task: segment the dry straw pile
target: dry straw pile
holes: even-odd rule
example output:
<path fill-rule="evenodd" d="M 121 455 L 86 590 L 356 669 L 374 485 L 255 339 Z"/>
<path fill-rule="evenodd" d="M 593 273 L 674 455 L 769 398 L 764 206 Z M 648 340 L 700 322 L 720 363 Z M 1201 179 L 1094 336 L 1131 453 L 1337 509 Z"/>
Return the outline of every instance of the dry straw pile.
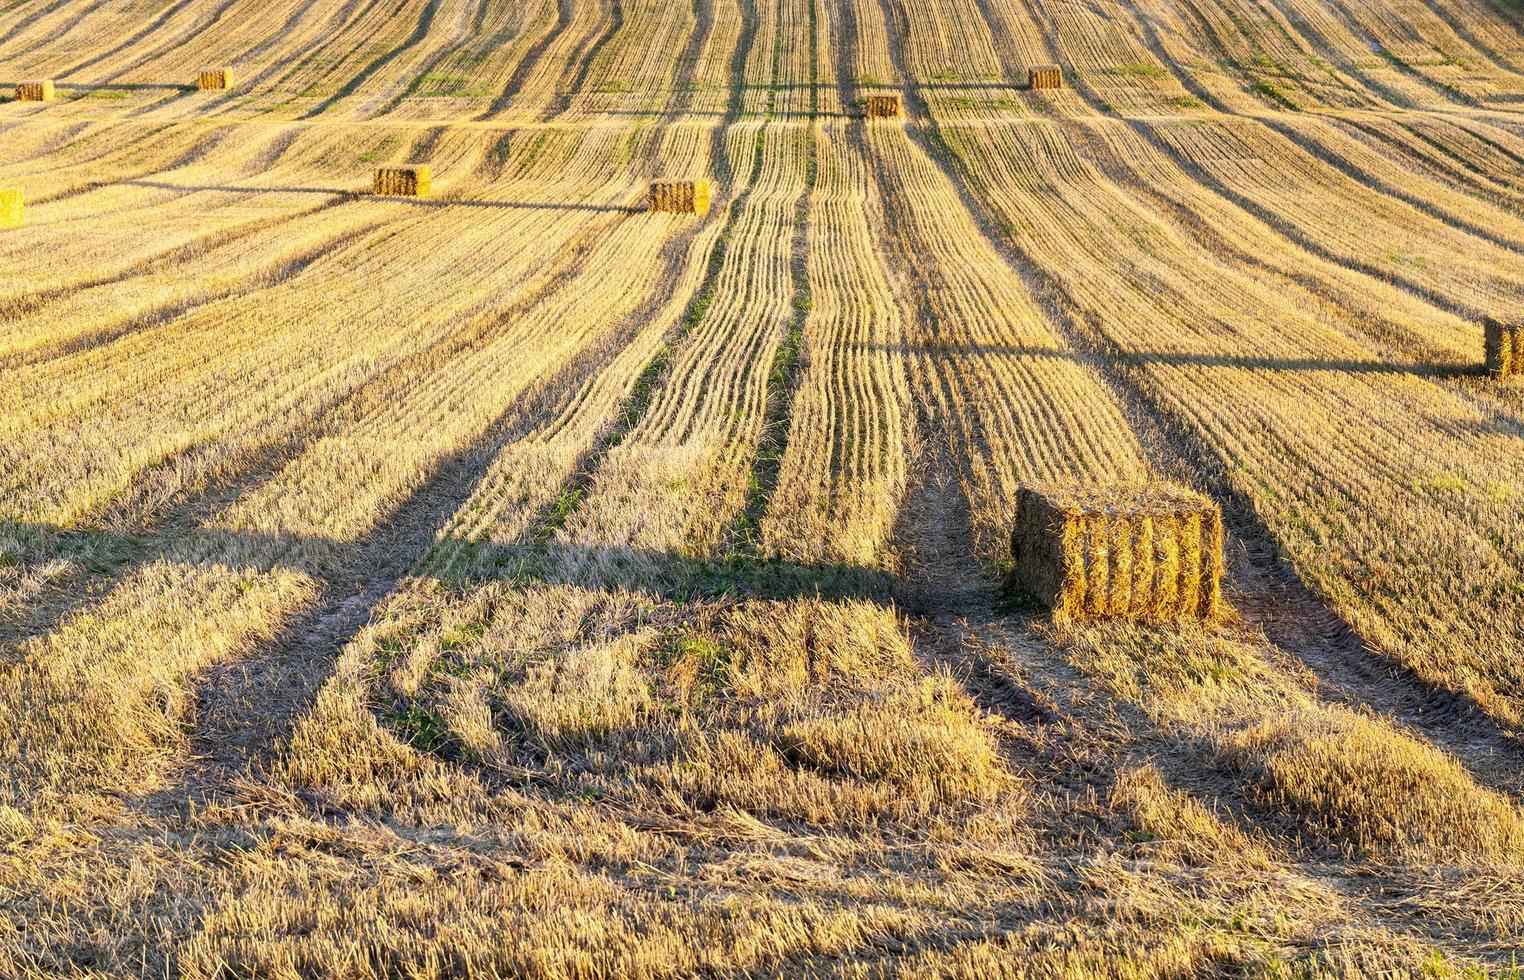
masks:
<path fill-rule="evenodd" d="M 1061 67 L 1054 65 L 1045 65 L 1029 67 L 1029 89 L 1058 89 L 1063 87 L 1063 77 Z"/>
<path fill-rule="evenodd" d="M 426 165 L 408 167 L 376 168 L 373 175 L 373 191 L 376 195 L 427 198 L 431 193 L 431 168 Z"/>
<path fill-rule="evenodd" d="M 0 188 L 0 228 L 8 228 L 19 227 L 23 224 L 24 210 L 23 192 L 19 189 L 8 189 Z"/>
<path fill-rule="evenodd" d="M 649 198 L 649 209 L 654 212 L 663 212 L 693 214 L 704 214 L 710 209 L 711 193 L 707 180 L 658 180 L 651 184 Z"/>
<path fill-rule="evenodd" d="M 42 81 L 21 82 L 16 87 L 16 101 L 44 102 L 53 100 L 55 94 L 54 83 L 50 80 L 40 80 Z"/>
<path fill-rule="evenodd" d="M 1038 484 L 1020 490 L 1012 540 L 1016 584 L 1064 618 L 1118 617 L 1154 621 L 1187 617 L 1212 618 L 1218 610 L 1223 569 L 1223 527 L 1220 509 L 1212 500 L 1187 489 L 1169 484 L 1096 487 Z"/>
<path fill-rule="evenodd" d="M 1510 322 L 1488 319 L 1485 323 L 1485 361 L 1488 374 L 1496 379 L 1524 374 L 1524 322 Z"/>
<path fill-rule="evenodd" d="M 233 87 L 233 73 L 231 69 L 212 69 L 199 72 L 197 84 L 199 90 L 225 90 Z"/>
<path fill-rule="evenodd" d="M 902 111 L 901 99 L 898 94 L 877 94 L 867 96 L 864 101 L 865 113 L 867 117 L 899 117 Z"/>

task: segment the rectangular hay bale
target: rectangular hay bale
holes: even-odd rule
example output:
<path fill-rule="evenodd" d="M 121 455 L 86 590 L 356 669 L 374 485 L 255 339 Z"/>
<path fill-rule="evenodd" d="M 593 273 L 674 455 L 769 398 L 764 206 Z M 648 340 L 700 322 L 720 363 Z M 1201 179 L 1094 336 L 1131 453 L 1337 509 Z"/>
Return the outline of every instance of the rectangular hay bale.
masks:
<path fill-rule="evenodd" d="M 12 228 L 22 226 L 24 219 L 24 203 L 23 192 L 19 189 L 0 188 L 0 228 Z"/>
<path fill-rule="evenodd" d="M 231 69 L 212 69 L 199 72 L 197 83 L 198 89 L 203 91 L 212 90 L 225 90 L 233 88 L 233 73 Z"/>
<path fill-rule="evenodd" d="M 373 176 L 373 193 L 382 196 L 399 196 L 425 198 L 431 195 L 431 169 L 427 164 L 407 167 L 375 168 Z"/>
<path fill-rule="evenodd" d="M 1524 322 L 1506 322 L 1490 318 L 1484 321 L 1484 353 L 1487 373 L 1494 378 L 1504 378 L 1524 374 Z"/>
<path fill-rule="evenodd" d="M 1062 69 L 1055 65 L 1043 65 L 1029 67 L 1028 87 L 1033 90 L 1050 89 L 1059 89 L 1063 87 L 1063 76 Z"/>
<path fill-rule="evenodd" d="M 1056 618 L 1078 619 L 1107 618 L 1159 621 L 1189 617 L 1213 619 L 1220 608 L 1224 533 L 1220 507 L 1199 493 L 1170 484 L 1095 486 L 1036 484 L 1019 490 L 1012 539 L 1015 585 L 1051 609 Z"/>
<path fill-rule="evenodd" d="M 649 211 L 690 214 L 706 214 L 711 204 L 711 192 L 708 182 L 703 180 L 660 180 L 651 182 L 649 198 Z"/>
<path fill-rule="evenodd" d="M 901 116 L 902 110 L 901 98 L 899 94 L 876 94 L 867 96 L 864 100 L 865 116 L 872 118 L 888 118 Z"/>
<path fill-rule="evenodd" d="M 55 95 L 54 83 L 50 80 L 34 81 L 17 83 L 15 96 L 17 101 L 45 102 L 53 100 Z"/>

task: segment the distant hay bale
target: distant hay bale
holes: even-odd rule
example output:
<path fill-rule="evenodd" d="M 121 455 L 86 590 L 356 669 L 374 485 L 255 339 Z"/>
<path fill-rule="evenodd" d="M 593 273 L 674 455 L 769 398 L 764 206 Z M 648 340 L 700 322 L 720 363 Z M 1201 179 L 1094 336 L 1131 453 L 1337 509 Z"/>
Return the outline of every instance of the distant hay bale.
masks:
<path fill-rule="evenodd" d="M 23 192 L 19 189 L 6 189 L 0 188 L 0 228 L 9 228 L 20 227 L 24 220 L 24 207 Z"/>
<path fill-rule="evenodd" d="M 865 116 L 872 118 L 886 118 L 897 117 L 902 114 L 902 106 L 900 94 L 877 94 L 867 96 L 864 101 Z"/>
<path fill-rule="evenodd" d="M 428 198 L 431 193 L 431 168 L 426 165 L 407 167 L 375 168 L 373 176 L 373 193 L 377 195 Z"/>
<path fill-rule="evenodd" d="M 1224 533 L 1220 509 L 1213 501 L 1191 490 L 1169 484 L 1102 486 L 1038 484 L 1019 490 L 1012 541 L 1016 585 L 1052 609 L 1055 617 L 1074 619 L 1113 617 L 1159 622 L 1183 617 L 1214 618 L 1220 605 Z"/>
<path fill-rule="evenodd" d="M 651 182 L 649 198 L 649 211 L 690 214 L 706 214 L 711 204 L 711 192 L 708 182 L 703 180 L 660 180 Z"/>
<path fill-rule="evenodd" d="M 1501 378 L 1524 374 L 1524 322 L 1505 322 L 1489 318 L 1484 322 L 1485 338 L 1484 344 L 1486 369 L 1490 377 Z"/>
<path fill-rule="evenodd" d="M 1055 65 L 1044 65 L 1029 67 L 1029 88 L 1034 90 L 1047 89 L 1059 89 L 1063 87 L 1063 78 L 1062 69 Z"/>
<path fill-rule="evenodd" d="M 18 83 L 16 87 L 16 101 L 44 102 L 53 100 L 55 93 L 54 84 L 50 79 Z"/>
<path fill-rule="evenodd" d="M 233 73 L 231 69 L 212 69 L 199 72 L 197 86 L 199 90 L 224 90 L 233 88 Z"/>

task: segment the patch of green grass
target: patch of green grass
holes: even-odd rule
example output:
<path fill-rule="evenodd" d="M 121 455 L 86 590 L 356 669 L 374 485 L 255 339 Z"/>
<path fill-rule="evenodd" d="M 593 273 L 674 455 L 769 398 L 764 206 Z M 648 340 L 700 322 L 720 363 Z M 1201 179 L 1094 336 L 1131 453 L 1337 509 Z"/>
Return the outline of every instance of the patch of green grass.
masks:
<path fill-rule="evenodd" d="M 408 95 L 413 96 L 443 98 L 454 97 L 475 98 L 486 97 L 492 93 L 487 89 L 473 84 L 469 76 L 428 72 L 417 76 L 409 86 Z"/>
<path fill-rule="evenodd" d="M 1290 111 L 1301 111 L 1300 105 L 1288 95 L 1283 87 L 1273 82 L 1261 79 L 1254 82 L 1251 87 L 1254 92 Z"/>
<path fill-rule="evenodd" d="M 439 714 L 414 702 L 382 713 L 381 718 L 403 741 L 422 752 L 435 752 L 450 741 L 447 725 Z"/>

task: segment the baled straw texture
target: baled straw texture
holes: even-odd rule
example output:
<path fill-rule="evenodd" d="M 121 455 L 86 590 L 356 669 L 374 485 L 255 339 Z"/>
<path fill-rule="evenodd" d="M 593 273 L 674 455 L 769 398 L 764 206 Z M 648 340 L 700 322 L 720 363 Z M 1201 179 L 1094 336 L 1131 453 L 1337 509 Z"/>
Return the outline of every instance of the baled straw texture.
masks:
<path fill-rule="evenodd" d="M 1089 487 L 1037 484 L 1019 490 L 1012 545 L 1017 586 L 1052 609 L 1057 618 L 1081 619 L 1114 617 L 1159 622 L 1183 617 L 1214 618 L 1220 606 L 1224 532 L 1220 508 L 1211 500 L 1190 490 L 1169 484 Z"/>

